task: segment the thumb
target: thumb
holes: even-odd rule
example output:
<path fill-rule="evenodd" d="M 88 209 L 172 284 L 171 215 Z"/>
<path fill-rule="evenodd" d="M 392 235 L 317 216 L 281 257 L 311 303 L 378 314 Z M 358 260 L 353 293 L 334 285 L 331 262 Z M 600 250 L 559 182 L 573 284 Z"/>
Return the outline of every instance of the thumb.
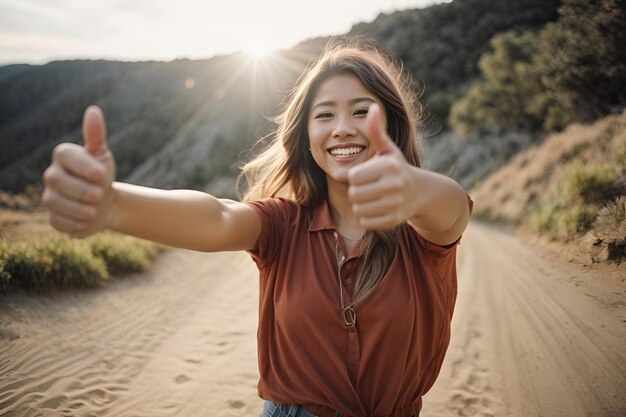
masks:
<path fill-rule="evenodd" d="M 106 129 L 104 117 L 101 109 L 98 106 L 92 105 L 86 109 L 83 117 L 82 132 L 86 150 L 93 156 L 97 156 L 107 151 L 106 134 Z"/>
<path fill-rule="evenodd" d="M 369 136 L 369 140 L 373 146 L 377 154 L 386 154 L 394 152 L 397 148 L 395 144 L 387 134 L 381 120 L 381 110 L 379 105 L 375 103 L 370 105 L 367 116 L 367 124 Z"/>

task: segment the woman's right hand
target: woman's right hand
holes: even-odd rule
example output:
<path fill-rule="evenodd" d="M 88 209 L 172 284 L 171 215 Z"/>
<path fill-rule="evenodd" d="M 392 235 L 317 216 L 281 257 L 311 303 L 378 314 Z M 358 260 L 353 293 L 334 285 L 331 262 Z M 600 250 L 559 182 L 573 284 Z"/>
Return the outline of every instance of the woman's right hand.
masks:
<path fill-rule="evenodd" d="M 79 238 L 86 237 L 107 227 L 112 213 L 113 199 L 112 184 L 115 178 L 115 162 L 106 142 L 106 130 L 103 113 L 97 106 L 90 106 L 85 110 L 82 128 L 85 146 L 66 142 L 56 146 L 52 155 L 52 162 L 43 175 L 45 187 L 42 196 L 42 202 L 49 212 L 51 225 L 58 230 Z"/>

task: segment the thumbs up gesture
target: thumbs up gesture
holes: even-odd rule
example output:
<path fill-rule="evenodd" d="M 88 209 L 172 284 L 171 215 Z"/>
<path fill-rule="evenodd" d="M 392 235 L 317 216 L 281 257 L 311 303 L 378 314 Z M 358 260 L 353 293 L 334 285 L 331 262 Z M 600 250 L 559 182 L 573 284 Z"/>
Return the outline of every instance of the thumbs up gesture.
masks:
<path fill-rule="evenodd" d="M 376 104 L 372 104 L 368 110 L 367 121 L 368 139 L 371 145 L 376 151 L 376 155 L 365 162 L 350 169 L 348 176 L 349 187 L 348 196 L 352 203 L 354 213 L 359 217 L 360 224 L 368 229 L 391 228 L 413 216 L 415 212 L 414 205 L 414 197 L 411 187 L 417 174 L 418 169 L 407 162 L 399 148 L 387 134 L 381 120 L 380 107 Z"/>
<path fill-rule="evenodd" d="M 43 177 L 45 186 L 42 196 L 42 202 L 49 212 L 51 225 L 58 230 L 76 237 L 86 237 L 106 227 L 111 213 L 113 200 L 112 183 L 115 178 L 115 162 L 106 142 L 106 128 L 102 111 L 97 106 L 91 106 L 86 109 L 83 118 L 82 130 L 84 141 L 84 146 L 71 143 L 64 143 L 54 147 L 51 164 L 45 171 Z"/>

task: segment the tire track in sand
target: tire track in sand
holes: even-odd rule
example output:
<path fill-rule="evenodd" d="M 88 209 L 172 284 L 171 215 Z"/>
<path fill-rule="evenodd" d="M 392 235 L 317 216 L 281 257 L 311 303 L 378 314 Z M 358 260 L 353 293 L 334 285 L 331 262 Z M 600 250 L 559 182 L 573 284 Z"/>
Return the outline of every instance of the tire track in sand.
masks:
<path fill-rule="evenodd" d="M 626 415 L 626 325 L 625 290 L 623 284 L 609 283 L 606 273 L 584 270 L 574 265 L 561 262 L 549 254 L 544 254 L 497 228 L 474 222 L 464 235 L 459 256 L 459 296 L 453 320 L 453 337 L 440 378 L 425 399 L 425 409 L 432 412 L 429 416 L 475 416 L 612 417 Z"/>
<path fill-rule="evenodd" d="M 255 340 L 258 285 L 256 269 L 247 255 L 240 253 L 207 254 L 177 250 L 162 255 L 151 272 L 111 281 L 103 289 L 57 293 L 46 296 L 16 294 L 0 297 L 0 416 L 139 416 L 210 415 L 214 416 L 257 415 L 262 401 L 256 397 L 257 372 Z"/>

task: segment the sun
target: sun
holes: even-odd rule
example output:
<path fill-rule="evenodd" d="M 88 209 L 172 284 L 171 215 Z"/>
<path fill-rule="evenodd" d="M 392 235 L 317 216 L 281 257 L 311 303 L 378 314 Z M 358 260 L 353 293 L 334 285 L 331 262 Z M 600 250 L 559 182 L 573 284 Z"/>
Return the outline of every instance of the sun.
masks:
<path fill-rule="evenodd" d="M 245 53 L 255 60 L 260 60 L 267 57 L 273 53 L 273 49 L 268 42 L 266 42 L 260 39 L 255 40 L 249 40 L 243 49 Z"/>

